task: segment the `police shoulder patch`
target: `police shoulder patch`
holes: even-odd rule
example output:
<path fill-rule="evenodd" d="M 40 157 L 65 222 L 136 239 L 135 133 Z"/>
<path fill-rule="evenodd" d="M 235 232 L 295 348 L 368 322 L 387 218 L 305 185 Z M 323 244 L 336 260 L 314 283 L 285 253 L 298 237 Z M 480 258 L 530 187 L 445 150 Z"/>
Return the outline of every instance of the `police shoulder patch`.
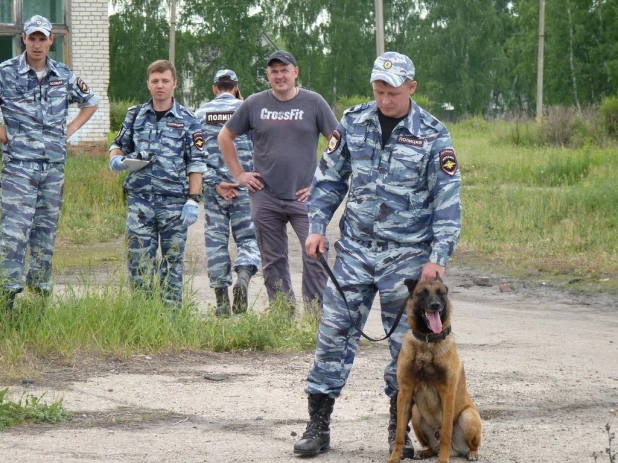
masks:
<path fill-rule="evenodd" d="M 457 161 L 455 153 L 453 149 L 444 149 L 439 153 L 439 157 L 440 163 L 441 168 L 447 175 L 452 176 L 456 173 L 458 168 Z"/>
<path fill-rule="evenodd" d="M 337 150 L 340 144 L 341 140 L 341 134 L 338 130 L 334 130 L 331 135 L 328 146 L 326 152 L 328 154 L 330 154 Z"/>
<path fill-rule="evenodd" d="M 84 81 L 79 77 L 78 77 L 77 81 L 77 85 L 82 92 L 86 94 L 88 94 L 90 93 L 90 89 Z"/>
<path fill-rule="evenodd" d="M 205 143 L 204 138 L 202 132 L 196 132 L 192 134 L 194 146 L 200 151 L 203 151 Z"/>

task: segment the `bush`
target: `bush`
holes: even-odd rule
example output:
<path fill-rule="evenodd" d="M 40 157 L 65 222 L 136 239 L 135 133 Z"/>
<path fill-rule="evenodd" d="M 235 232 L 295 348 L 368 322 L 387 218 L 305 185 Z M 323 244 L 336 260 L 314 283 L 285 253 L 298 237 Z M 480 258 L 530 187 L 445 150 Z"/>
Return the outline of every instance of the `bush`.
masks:
<path fill-rule="evenodd" d="M 414 93 L 413 98 L 416 103 L 422 108 L 431 113 L 435 116 L 441 118 L 445 117 L 441 114 L 445 111 L 438 104 L 431 100 L 427 97 L 423 95 L 418 93 Z"/>
<path fill-rule="evenodd" d="M 343 114 L 344 110 L 356 105 L 372 101 L 374 100 L 373 96 L 366 96 L 356 95 L 349 97 L 345 96 L 338 99 L 333 109 L 338 120 L 340 120 Z M 437 104 L 426 97 L 415 93 L 413 96 L 414 101 L 421 107 L 433 114 L 440 109 Z"/>
<path fill-rule="evenodd" d="M 540 124 L 528 117 L 526 113 L 520 112 L 511 113 L 507 115 L 505 124 L 500 123 L 496 124 L 496 135 L 499 140 L 515 146 L 527 146 L 531 147 L 550 146 L 577 148 L 588 146 L 601 146 L 604 142 L 603 130 L 598 121 L 597 111 L 592 107 L 579 111 L 573 107 L 557 106 L 546 107 Z"/>
<path fill-rule="evenodd" d="M 135 101 L 123 100 L 118 101 L 110 101 L 110 129 L 113 133 L 119 131 L 126 116 L 128 108 L 137 104 Z"/>
<path fill-rule="evenodd" d="M 618 97 L 613 97 L 611 98 L 607 98 L 602 101 L 599 111 L 602 120 L 605 127 L 606 133 L 610 136 L 615 138 L 618 137 Z"/>
<path fill-rule="evenodd" d="M 457 124 L 460 129 L 464 131 L 468 131 L 477 132 L 477 131 L 486 132 L 489 128 L 489 123 L 481 117 L 477 116 L 472 117 L 467 117 L 463 120 L 458 122 Z"/>
<path fill-rule="evenodd" d="M 505 115 L 505 123 L 496 123 L 494 129 L 495 135 L 500 142 L 520 147 L 526 147 L 539 146 L 544 144 L 540 133 L 539 126 L 523 112 L 516 111 Z"/>
<path fill-rule="evenodd" d="M 373 100 L 373 97 L 363 96 L 359 95 L 349 97 L 345 96 L 338 99 L 333 109 L 335 113 L 337 120 L 340 120 L 343 114 L 344 110 L 356 105 L 368 102 Z"/>

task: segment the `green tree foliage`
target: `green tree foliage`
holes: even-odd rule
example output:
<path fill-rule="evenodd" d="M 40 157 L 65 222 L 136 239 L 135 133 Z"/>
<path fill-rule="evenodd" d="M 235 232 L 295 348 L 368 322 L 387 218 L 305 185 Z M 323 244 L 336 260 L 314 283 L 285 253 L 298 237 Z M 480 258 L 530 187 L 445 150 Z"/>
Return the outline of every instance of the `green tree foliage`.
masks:
<path fill-rule="evenodd" d="M 250 0 L 246 1 L 205 2 L 201 0 L 185 0 L 181 11 L 179 25 L 183 32 L 182 46 L 177 47 L 184 52 L 176 55 L 178 67 L 192 71 L 193 84 L 192 91 L 192 99 L 197 102 L 212 97 L 211 89 L 216 71 L 220 69 L 233 69 L 238 76 L 241 90 L 244 97 L 266 88 L 265 70 L 267 56 L 275 50 L 264 45 L 267 41 L 264 36 L 265 13 L 259 11 L 259 2 Z"/>
<path fill-rule="evenodd" d="M 108 93 L 112 100 L 130 100 L 145 101 L 151 98 L 145 83 L 147 79 L 146 71 L 149 64 L 158 59 L 167 59 L 169 55 L 169 24 L 167 18 L 167 11 L 163 8 L 161 0 L 137 0 L 125 2 L 119 1 L 114 2 L 120 10 L 115 14 L 110 16 L 110 81 Z"/>
<path fill-rule="evenodd" d="M 572 105 L 581 107 L 590 104 L 598 104 L 604 97 L 618 94 L 618 2 L 602 0 L 546 0 L 544 85 L 544 105 Z M 535 106 L 536 97 L 537 61 L 538 46 L 539 0 L 519 0 L 513 3 L 514 13 L 514 32 L 508 39 L 507 54 L 514 77 L 513 95 L 522 105 Z"/>
<path fill-rule="evenodd" d="M 419 85 L 426 86 L 433 100 L 451 103 L 459 114 L 477 114 L 488 110 L 492 101 L 501 93 L 505 65 L 503 28 L 501 20 L 503 15 L 509 15 L 505 3 L 492 0 L 454 0 L 448 1 L 430 0 L 423 3 L 424 15 L 419 20 L 419 26 L 415 27 L 416 36 L 401 41 L 405 53 L 415 58 Z"/>
<path fill-rule="evenodd" d="M 264 37 L 269 36 L 279 47 L 294 53 L 300 68 L 300 85 L 322 94 L 331 105 L 342 98 L 371 94 L 369 78 L 376 51 L 374 2 L 363 0 L 230 0 L 209 3 L 201 0 L 177 0 L 176 65 L 179 72 L 179 87 L 189 70 L 192 77 L 192 101 L 198 102 L 211 97 L 212 78 L 217 69 L 232 68 L 239 76 L 244 96 L 269 87 L 264 75 L 265 60 L 274 47 Z M 385 49 L 406 53 L 415 62 L 419 96 L 439 105 L 450 103 L 457 117 L 515 110 L 533 113 L 536 106 L 539 0 L 384 0 Z M 546 0 L 544 88 L 544 105 L 586 107 L 618 94 L 618 0 Z M 111 69 L 110 96 L 116 100 L 144 100 L 149 97 L 144 83 L 146 66 L 153 60 L 168 57 L 169 0 L 113 0 L 119 11 L 110 18 Z"/>
<path fill-rule="evenodd" d="M 375 53 L 374 2 L 351 0 L 271 0 L 271 9 L 280 13 L 270 18 L 271 27 L 298 61 L 302 85 L 319 93 L 330 103 L 334 103 L 339 97 L 366 94 L 370 91 L 369 78 Z"/>

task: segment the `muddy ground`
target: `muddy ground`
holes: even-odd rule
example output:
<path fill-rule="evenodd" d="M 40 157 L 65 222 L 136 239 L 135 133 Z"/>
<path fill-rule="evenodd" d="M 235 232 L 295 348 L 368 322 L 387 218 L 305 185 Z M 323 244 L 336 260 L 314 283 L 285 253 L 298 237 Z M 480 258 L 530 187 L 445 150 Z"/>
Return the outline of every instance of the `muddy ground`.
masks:
<path fill-rule="evenodd" d="M 141 356 L 95 363 L 79 357 L 72 366 L 48 365 L 29 386 L 10 385 L 16 397 L 24 390 L 34 394 L 45 392 L 48 400 L 63 398 L 65 407 L 75 415 L 69 424 L 18 427 L 0 435 L 0 462 L 280 462 L 299 461 L 292 453 L 293 442 L 303 433 L 308 412 L 303 380 L 312 361 L 312 353 L 283 354 L 243 352 L 218 354 L 207 353 L 172 356 Z M 468 388 L 484 422 L 480 462 L 594 462 L 592 452 L 601 452 L 607 447 L 606 422 L 618 429 L 618 302 L 614 296 L 579 296 L 550 288 L 541 281 L 513 282 L 495 275 L 480 275 L 456 263 L 447 270 L 446 282 L 450 288 L 455 310 L 453 328 L 466 370 Z M 343 396 L 336 402 L 332 420 L 332 449 L 312 461 L 331 462 L 385 462 L 388 456 L 387 443 L 388 400 L 383 393 L 383 370 L 389 356 L 385 342 L 363 342 Z M 188 272 L 192 277 L 191 283 L 203 310 L 214 298 L 206 279 L 202 224 L 192 226 L 188 251 Z M 259 276 L 253 280 L 250 294 L 255 310 L 262 310 L 267 300 Z M 380 336 L 379 305 L 375 305 L 365 331 L 371 335 Z M 293 245 L 291 255 L 295 287 L 300 295 L 299 246 Z M 479 286 L 473 283 L 478 276 L 488 276 L 490 286 Z M 500 292 L 499 284 L 508 282 L 512 291 Z M 606 454 L 597 461 L 609 462 Z"/>

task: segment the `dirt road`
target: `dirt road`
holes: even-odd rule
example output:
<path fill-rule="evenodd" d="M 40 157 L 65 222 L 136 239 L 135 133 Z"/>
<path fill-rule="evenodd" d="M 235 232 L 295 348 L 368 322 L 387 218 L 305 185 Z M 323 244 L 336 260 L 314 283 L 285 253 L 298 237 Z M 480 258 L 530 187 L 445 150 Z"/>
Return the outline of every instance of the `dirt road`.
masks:
<path fill-rule="evenodd" d="M 296 461 L 291 446 L 304 430 L 307 413 L 304 379 L 312 360 L 312 353 L 293 354 L 250 353 L 202 354 L 175 356 L 140 356 L 129 361 L 117 361 L 96 365 L 80 363 L 64 368 L 52 366 L 40 375 L 43 379 L 27 389 L 31 393 L 46 392 L 48 400 L 64 397 L 64 406 L 74 413 L 75 420 L 65 425 L 22 427 L 0 435 L 0 462 L 263 462 L 272 463 Z M 512 292 L 499 292 L 500 277 L 490 276 L 491 287 L 473 285 L 473 274 L 455 262 L 446 273 L 455 309 L 453 328 L 464 364 L 470 393 L 477 404 L 484 424 L 480 462 L 595 462 L 591 453 L 603 451 L 609 443 L 603 426 L 609 422 L 618 431 L 618 300 L 600 297 L 585 298 L 551 290 L 538 281 L 515 284 Z M 389 403 L 383 393 L 383 370 L 388 358 L 386 343 L 362 344 L 343 396 L 336 402 L 332 422 L 332 450 L 311 461 L 325 462 L 384 462 L 388 458 L 386 439 Z M 192 285 L 204 305 L 214 300 L 206 282 L 201 224 L 192 228 L 188 270 L 194 274 Z M 265 303 L 265 291 L 255 279 L 250 292 L 258 311 Z M 367 325 L 367 333 L 380 336 L 379 308 L 376 304 Z M 295 287 L 300 291 L 298 247 L 292 254 Z M 603 455 L 598 462 L 610 461 Z"/>

